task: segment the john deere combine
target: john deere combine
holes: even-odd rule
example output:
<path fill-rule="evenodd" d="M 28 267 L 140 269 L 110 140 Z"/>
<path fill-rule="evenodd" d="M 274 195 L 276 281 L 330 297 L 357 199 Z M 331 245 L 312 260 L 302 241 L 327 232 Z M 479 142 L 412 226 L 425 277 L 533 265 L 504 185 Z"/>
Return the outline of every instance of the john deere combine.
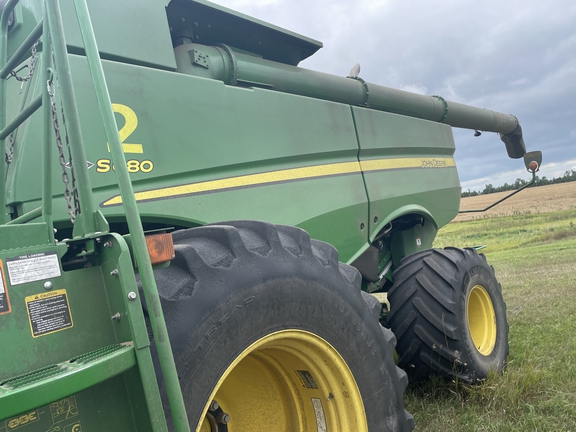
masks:
<path fill-rule="evenodd" d="M 34 0 L 0 1 L 0 136 L 7 156 L 0 166 L 0 223 L 0 430 L 25 432 L 136 431 L 397 431 L 413 429 L 413 419 L 402 407 L 407 374 L 394 365 L 393 350 L 398 351 L 399 365 L 416 380 L 432 373 L 474 382 L 503 367 L 508 351 L 508 326 L 500 286 L 485 258 L 471 249 L 431 249 L 436 232 L 458 213 L 460 193 L 451 126 L 499 133 L 511 158 L 523 158 L 535 173 L 541 155 L 527 152 L 516 117 L 367 83 L 358 76 L 338 77 L 300 68 L 297 64 L 321 48 L 322 43 L 202 0 Z M 390 309 L 381 307 L 387 292 Z"/>

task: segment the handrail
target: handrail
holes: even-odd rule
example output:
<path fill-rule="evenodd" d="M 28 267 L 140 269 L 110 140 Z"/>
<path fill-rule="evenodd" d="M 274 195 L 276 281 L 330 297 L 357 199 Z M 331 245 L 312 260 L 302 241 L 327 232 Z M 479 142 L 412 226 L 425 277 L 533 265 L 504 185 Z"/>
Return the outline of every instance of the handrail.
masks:
<path fill-rule="evenodd" d="M 38 208 L 32 210 L 6 223 L 5 225 L 14 225 L 23 224 L 32 220 L 34 220 L 41 216 L 42 216 L 43 212 L 42 211 L 42 207 L 38 207 Z"/>
<path fill-rule="evenodd" d="M 128 226 L 133 244 L 133 249 L 139 271 L 144 293 L 148 308 L 151 323 L 166 389 L 175 426 L 177 431 L 189 432 L 190 428 L 182 395 L 163 312 L 147 248 L 142 225 L 118 132 L 106 81 L 88 9 L 85 0 L 74 0 L 80 29 L 85 47 L 86 55 L 93 80 L 100 111 L 107 137 L 113 162 L 116 167 L 116 174 L 126 216 Z"/>
<path fill-rule="evenodd" d="M 49 33 L 51 37 L 51 43 L 54 54 L 54 66 L 59 85 L 60 97 L 66 119 L 66 127 L 69 139 L 72 144 L 70 147 L 72 160 L 76 162 L 74 166 L 78 194 L 80 206 L 80 210 L 75 222 L 73 236 L 78 237 L 90 235 L 98 232 L 97 223 L 92 196 L 91 183 L 86 163 L 78 161 L 87 161 L 76 103 L 76 99 L 64 36 L 64 30 L 60 12 L 59 1 L 44 1 L 47 12 Z"/>
<path fill-rule="evenodd" d="M 0 64 L 5 65 L 8 60 L 8 29 L 9 17 L 19 0 L 9 0 L 4 7 L 0 19 Z M 0 79 L 0 130 L 4 129 L 6 125 L 6 82 L 4 79 Z M 0 187 L 0 224 L 10 221 L 10 216 L 7 211 L 6 206 L 6 189 L 5 186 Z M 0 179 L 4 180 L 6 177 L 6 164 L 0 162 Z M 5 150 L 5 139 L 0 139 L 0 148 Z"/>
<path fill-rule="evenodd" d="M 43 111 L 43 135 L 42 162 L 43 184 L 42 193 L 42 205 L 43 219 L 47 225 L 48 233 L 48 237 L 51 242 L 55 242 L 54 226 L 53 222 L 52 175 L 53 170 L 52 165 L 52 154 L 53 138 L 54 134 L 52 122 L 52 112 L 46 107 L 50 107 L 50 96 L 46 87 L 46 91 L 42 90 L 42 103 L 45 108 Z M 43 82 L 47 83 L 53 79 L 52 62 L 51 50 L 43 46 L 41 61 Z M 46 8 L 44 6 L 43 11 L 43 22 L 48 23 L 48 17 Z M 42 45 L 49 45 L 45 38 Z"/>
<path fill-rule="evenodd" d="M 42 177 L 43 183 L 42 206 L 11 221 L 6 209 L 6 187 L 0 187 L 0 224 L 8 223 L 12 225 L 25 223 L 42 216 L 48 228 L 50 241 L 54 242 L 52 215 L 52 150 L 53 134 L 52 103 L 48 87 L 53 80 L 58 79 L 59 96 L 66 119 L 66 128 L 70 141 L 71 157 L 76 175 L 80 212 L 74 224 L 73 234 L 75 238 L 96 235 L 104 217 L 95 209 L 88 169 L 85 163 L 86 158 L 65 39 L 59 0 L 43 0 L 43 19 L 8 60 L 8 17 L 20 0 L 8 0 L 0 18 L 0 148 L 4 143 L 6 138 L 38 109 L 44 106 L 43 127 Z M 116 167 L 119 187 L 125 209 L 127 221 L 133 244 L 133 249 L 142 282 L 145 297 L 150 309 L 150 317 L 165 385 L 176 430 L 186 432 L 190 430 L 171 347 L 143 231 L 142 225 L 117 128 L 97 46 L 85 0 L 74 0 L 79 26 L 85 46 L 86 56 L 92 77 L 113 161 Z M 42 41 L 41 76 L 41 92 L 7 124 L 6 113 L 6 79 L 40 37 Z M 152 430 L 164 431 L 167 423 L 155 421 Z M 0 161 L 0 179 L 6 179 L 6 164 Z"/>

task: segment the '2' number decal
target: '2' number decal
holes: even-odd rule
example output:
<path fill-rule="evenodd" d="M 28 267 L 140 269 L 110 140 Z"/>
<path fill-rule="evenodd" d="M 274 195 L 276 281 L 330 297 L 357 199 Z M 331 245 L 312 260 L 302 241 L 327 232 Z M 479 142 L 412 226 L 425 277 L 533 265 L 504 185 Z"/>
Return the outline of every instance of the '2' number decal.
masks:
<path fill-rule="evenodd" d="M 121 104 L 112 104 L 112 108 L 114 112 L 120 114 L 124 119 L 124 124 L 118 132 L 124 153 L 137 154 L 143 154 L 143 144 L 126 143 L 125 141 L 129 138 L 136 129 L 138 125 L 138 119 L 136 113 L 128 106 Z M 153 161 L 147 160 L 130 159 L 126 161 L 127 168 L 129 173 L 148 173 L 152 171 L 154 167 Z M 96 171 L 100 173 L 106 173 L 115 169 L 111 159 L 105 158 L 97 160 L 96 167 Z M 108 151 L 110 151 L 109 144 Z"/>
<path fill-rule="evenodd" d="M 119 130 L 119 135 L 122 145 L 124 153 L 143 153 L 143 148 L 142 144 L 130 144 L 125 142 L 128 138 L 136 129 L 138 124 L 138 120 L 135 112 L 129 107 L 125 105 L 119 104 L 112 104 L 113 111 L 119 114 L 124 118 L 125 122 L 124 126 Z"/>

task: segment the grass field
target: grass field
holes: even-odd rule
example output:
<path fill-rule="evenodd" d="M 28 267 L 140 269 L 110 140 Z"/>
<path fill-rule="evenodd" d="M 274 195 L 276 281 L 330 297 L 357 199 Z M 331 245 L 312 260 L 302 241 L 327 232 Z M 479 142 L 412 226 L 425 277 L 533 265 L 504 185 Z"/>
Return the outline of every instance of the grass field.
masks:
<path fill-rule="evenodd" d="M 489 215 L 450 224 L 441 230 L 434 247 L 487 245 L 483 251 L 494 268 L 502 286 L 508 312 L 510 352 L 507 365 L 502 374 L 492 376 L 481 385 L 471 386 L 460 383 L 434 379 L 421 383 L 410 383 L 406 393 L 406 409 L 415 416 L 417 431 L 576 431 L 576 182 L 535 188 L 521 194 L 530 193 L 532 205 L 516 209 L 511 202 Z M 478 204 L 468 202 L 475 197 L 463 200 L 463 206 Z M 556 197 L 551 202 L 546 199 L 552 196 Z M 521 197 L 525 204 L 528 197 Z"/>

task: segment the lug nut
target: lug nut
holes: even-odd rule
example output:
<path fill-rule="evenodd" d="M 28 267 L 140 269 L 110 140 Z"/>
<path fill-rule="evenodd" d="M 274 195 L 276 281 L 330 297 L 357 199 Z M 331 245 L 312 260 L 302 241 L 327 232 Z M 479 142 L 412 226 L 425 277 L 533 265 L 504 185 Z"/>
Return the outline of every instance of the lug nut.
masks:
<path fill-rule="evenodd" d="M 218 402 L 214 401 L 212 401 L 209 407 L 210 412 L 211 411 L 215 411 L 218 410 L 219 406 Z"/>
<path fill-rule="evenodd" d="M 230 415 L 224 412 L 223 412 L 218 415 L 216 420 L 220 423 L 222 424 L 226 424 L 230 422 Z"/>

